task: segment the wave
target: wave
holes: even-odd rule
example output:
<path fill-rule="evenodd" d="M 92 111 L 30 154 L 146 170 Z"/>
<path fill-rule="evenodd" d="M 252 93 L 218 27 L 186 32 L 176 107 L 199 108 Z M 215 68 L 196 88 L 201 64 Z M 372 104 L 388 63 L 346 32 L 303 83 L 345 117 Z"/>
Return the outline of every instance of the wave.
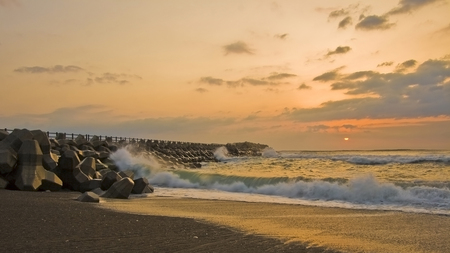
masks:
<path fill-rule="evenodd" d="M 162 187 L 193 189 L 205 189 L 276 196 L 313 201 L 337 201 L 355 204 L 374 205 L 380 206 L 387 205 L 445 210 L 450 211 L 450 191 L 448 187 L 439 188 L 427 186 L 419 186 L 401 187 L 392 183 L 380 182 L 372 175 L 366 175 L 354 178 L 347 181 L 319 180 L 311 180 L 301 177 L 297 178 L 279 177 L 272 178 L 256 177 L 230 176 L 218 174 L 205 174 L 197 170 L 187 170 L 179 169 L 165 170 L 155 164 L 151 157 L 143 157 L 133 158 L 125 149 L 111 156 L 121 169 L 126 168 L 134 170 L 137 175 L 145 175 L 151 184 Z"/>
<path fill-rule="evenodd" d="M 287 154 L 282 154 L 282 158 L 289 158 L 296 159 L 294 158 L 305 159 L 326 159 L 334 161 L 342 161 L 358 165 L 381 165 L 393 163 L 403 164 L 424 163 L 450 163 L 450 155 L 418 155 L 414 156 L 408 155 L 347 155 L 320 155 L 322 154 L 297 153 L 295 154 L 289 153 Z"/>

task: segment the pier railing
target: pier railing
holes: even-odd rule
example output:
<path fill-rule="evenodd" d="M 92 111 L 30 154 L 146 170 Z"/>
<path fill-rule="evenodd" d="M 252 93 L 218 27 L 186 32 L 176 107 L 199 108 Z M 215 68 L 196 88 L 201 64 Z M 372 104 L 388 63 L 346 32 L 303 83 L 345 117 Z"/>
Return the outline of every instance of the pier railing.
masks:
<path fill-rule="evenodd" d="M 170 144 L 200 144 L 205 145 L 202 143 L 195 143 L 178 141 L 158 140 L 141 138 L 123 137 L 104 135 L 82 134 L 76 133 L 56 132 L 44 131 L 49 138 L 60 139 L 67 139 L 74 140 L 80 135 L 84 137 L 88 142 L 95 136 L 99 138 L 99 140 L 109 140 L 112 142 L 127 142 L 131 143 L 140 142 L 150 142 Z M 11 133 L 14 129 L 3 128 L 4 131 Z M 212 143 L 212 145 L 222 145 L 218 144 Z"/>

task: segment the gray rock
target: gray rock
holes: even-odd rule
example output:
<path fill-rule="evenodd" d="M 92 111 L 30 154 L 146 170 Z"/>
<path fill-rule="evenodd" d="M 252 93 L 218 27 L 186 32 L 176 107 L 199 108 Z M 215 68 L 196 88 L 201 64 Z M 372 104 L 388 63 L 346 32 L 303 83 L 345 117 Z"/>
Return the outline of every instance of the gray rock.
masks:
<path fill-rule="evenodd" d="M 122 178 L 119 174 L 113 171 L 110 171 L 105 174 L 104 174 L 102 178 L 101 189 L 103 190 L 107 190 L 115 183 L 121 180 Z"/>
<path fill-rule="evenodd" d="M 97 189 L 93 189 L 92 192 L 93 192 L 99 196 L 100 196 L 105 193 L 104 192 L 101 188 L 95 188 Z"/>
<path fill-rule="evenodd" d="M 17 161 L 17 154 L 12 148 L 4 146 L 0 146 L 0 174 L 4 174 L 12 172 L 16 165 Z"/>
<path fill-rule="evenodd" d="M 43 159 L 42 163 L 45 169 L 48 170 L 52 171 L 56 169 L 57 165 L 58 157 L 57 155 L 51 152 L 49 154 L 45 154 L 43 155 Z"/>
<path fill-rule="evenodd" d="M 44 179 L 43 177 L 42 179 L 40 188 L 39 186 L 39 190 L 59 191 L 62 188 L 63 184 L 62 180 L 55 174 L 53 172 L 49 171 L 45 171 Z"/>
<path fill-rule="evenodd" d="M 64 170 L 68 170 L 72 171 L 80 162 L 80 160 L 78 156 L 75 151 L 70 150 L 66 150 L 60 157 L 58 163 L 59 167 Z"/>
<path fill-rule="evenodd" d="M 86 182 L 80 184 L 80 191 L 83 192 L 91 191 L 97 188 L 100 188 L 102 179 L 93 179 Z"/>
<path fill-rule="evenodd" d="M 0 177 L 0 189 L 6 189 L 7 185 L 8 186 L 9 183 L 10 182 L 2 177 Z"/>
<path fill-rule="evenodd" d="M 127 177 L 131 178 L 132 180 L 134 177 L 134 172 L 130 170 L 126 170 L 124 171 L 120 171 L 119 174 L 122 178 Z"/>
<path fill-rule="evenodd" d="M 87 157 L 76 166 L 79 167 L 83 173 L 92 178 L 95 176 L 96 168 L 96 163 L 95 165 L 96 160 L 95 159 L 91 157 Z"/>
<path fill-rule="evenodd" d="M 43 154 L 37 141 L 35 140 L 25 140 L 22 144 L 20 149 L 18 153 L 18 164 L 17 169 L 16 180 L 15 185 L 21 190 L 28 190 L 33 191 L 37 190 L 42 183 L 42 179 L 45 178 L 45 173 L 46 171 L 42 165 L 42 158 Z"/>
<path fill-rule="evenodd" d="M 51 144 L 49 139 L 46 133 L 40 130 L 32 130 L 31 132 L 33 136 L 34 139 L 38 141 L 40 147 L 43 154 L 49 154 L 51 149 Z"/>
<path fill-rule="evenodd" d="M 5 129 L 0 129 L 0 141 L 1 141 L 6 138 L 9 134 L 10 133 L 4 130 Z"/>
<path fill-rule="evenodd" d="M 150 186 L 147 178 L 141 178 L 134 180 L 134 186 L 132 190 L 132 193 L 137 194 L 149 193 L 153 193 L 154 189 L 152 186 Z"/>
<path fill-rule="evenodd" d="M 18 152 L 24 140 L 30 140 L 34 137 L 33 136 L 29 130 L 25 129 L 14 129 L 5 139 L 0 142 L 0 146 L 3 145 L 7 147 L 11 147 L 15 152 Z"/>
<path fill-rule="evenodd" d="M 77 198 L 78 201 L 85 202 L 90 202 L 99 203 L 99 197 L 96 193 L 92 192 L 85 192 Z"/>
<path fill-rule="evenodd" d="M 129 196 L 133 188 L 134 184 L 133 180 L 131 178 L 125 177 L 127 178 L 123 178 L 119 181 L 113 184 L 101 197 L 110 198 L 127 199 Z"/>

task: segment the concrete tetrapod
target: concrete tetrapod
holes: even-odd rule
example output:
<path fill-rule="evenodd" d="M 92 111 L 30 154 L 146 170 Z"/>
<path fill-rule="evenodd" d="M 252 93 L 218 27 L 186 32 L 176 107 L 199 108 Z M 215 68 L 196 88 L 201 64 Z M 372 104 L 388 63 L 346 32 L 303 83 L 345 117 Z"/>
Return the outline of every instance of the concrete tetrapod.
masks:
<path fill-rule="evenodd" d="M 154 189 L 149 183 L 147 178 L 140 178 L 135 180 L 134 181 L 134 186 L 132 190 L 132 193 L 137 194 L 149 193 L 153 193 Z"/>
<path fill-rule="evenodd" d="M 109 198 L 113 198 L 126 199 L 128 198 L 133 188 L 134 184 L 133 180 L 130 178 L 126 177 L 124 178 L 123 178 L 119 181 L 113 184 L 101 197 Z"/>
<path fill-rule="evenodd" d="M 93 202 L 98 203 L 99 201 L 99 197 L 96 193 L 92 192 L 85 192 L 77 198 L 78 201 L 85 202 Z"/>

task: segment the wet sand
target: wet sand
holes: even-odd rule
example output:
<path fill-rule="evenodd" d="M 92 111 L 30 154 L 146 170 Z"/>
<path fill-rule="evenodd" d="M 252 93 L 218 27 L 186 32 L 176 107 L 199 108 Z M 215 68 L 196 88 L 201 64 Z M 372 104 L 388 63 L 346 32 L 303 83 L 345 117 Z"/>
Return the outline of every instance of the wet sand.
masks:
<path fill-rule="evenodd" d="M 295 205 L 206 200 L 148 196 L 150 197 L 125 200 L 117 200 L 105 199 L 100 206 L 105 208 L 128 213 L 191 218 L 209 223 L 232 228 L 248 234 L 265 236 L 278 239 L 287 242 L 297 242 L 306 243 L 310 245 L 350 252 L 450 252 L 450 216 L 419 214 L 389 211 L 354 210 L 338 208 L 327 208 Z"/>
<path fill-rule="evenodd" d="M 111 206 L 114 202 L 94 203 L 84 203 L 74 200 L 81 194 L 76 192 L 29 192 L 4 190 L 0 190 L 0 238 L 1 252 L 159 252 L 232 252 L 236 253 L 253 252 L 302 252 L 309 253 L 334 252 L 322 248 L 312 247 L 299 243 L 286 243 L 282 240 L 251 234 L 201 221 L 195 219 L 133 214 L 108 210 L 99 206 Z M 125 200 L 119 205 L 131 207 L 140 205 L 140 201 Z M 144 202 L 146 207 L 151 209 L 152 202 Z M 170 200 L 172 205 L 178 202 Z"/>

